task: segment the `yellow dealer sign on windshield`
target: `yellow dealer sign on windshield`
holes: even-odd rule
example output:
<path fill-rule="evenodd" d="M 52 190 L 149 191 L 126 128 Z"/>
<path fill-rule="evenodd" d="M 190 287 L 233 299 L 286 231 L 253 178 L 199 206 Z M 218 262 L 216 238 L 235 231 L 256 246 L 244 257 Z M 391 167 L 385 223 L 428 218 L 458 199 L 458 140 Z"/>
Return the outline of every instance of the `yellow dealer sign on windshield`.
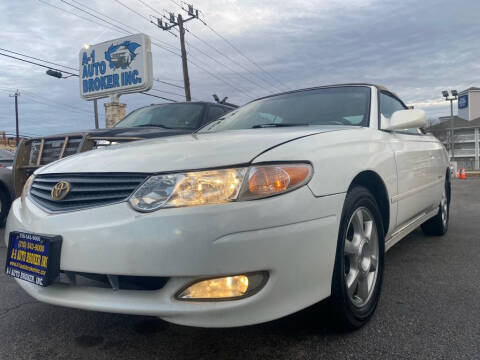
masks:
<path fill-rule="evenodd" d="M 141 92 L 150 90 L 153 84 L 153 76 L 151 46 L 151 40 L 146 34 L 137 34 L 85 47 L 80 52 L 79 60 L 80 64 L 79 74 L 80 76 L 80 95 L 85 99 L 92 99 L 104 97 L 113 94 L 121 94 L 126 93 Z"/>

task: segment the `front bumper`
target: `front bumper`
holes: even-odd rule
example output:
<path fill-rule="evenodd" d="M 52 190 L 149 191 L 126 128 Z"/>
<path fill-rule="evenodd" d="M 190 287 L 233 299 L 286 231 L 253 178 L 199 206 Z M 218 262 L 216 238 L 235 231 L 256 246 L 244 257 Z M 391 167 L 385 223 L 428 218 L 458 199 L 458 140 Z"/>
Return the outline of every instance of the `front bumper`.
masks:
<path fill-rule="evenodd" d="M 339 217 L 343 206 L 344 194 L 315 198 L 306 186 L 290 193 L 266 199 L 217 205 L 161 210 L 146 214 L 136 212 L 125 203 L 60 214 L 47 214 L 27 198 L 23 203 L 19 198 L 13 203 L 6 226 L 5 241 L 12 230 L 63 236 L 60 270 L 103 274 L 170 277 L 165 286 L 159 290 L 116 290 L 93 287 L 56 284 L 43 288 L 18 280 L 24 290 L 38 300 L 53 304 L 89 310 L 157 316 L 171 322 L 196 326 L 218 327 L 247 325 L 272 320 L 302 309 L 329 296 L 336 248 Z M 269 278 L 263 289 L 250 297 L 238 300 L 209 302 L 177 301 L 174 296 L 180 288 L 198 278 L 255 272 L 268 270 Z"/>

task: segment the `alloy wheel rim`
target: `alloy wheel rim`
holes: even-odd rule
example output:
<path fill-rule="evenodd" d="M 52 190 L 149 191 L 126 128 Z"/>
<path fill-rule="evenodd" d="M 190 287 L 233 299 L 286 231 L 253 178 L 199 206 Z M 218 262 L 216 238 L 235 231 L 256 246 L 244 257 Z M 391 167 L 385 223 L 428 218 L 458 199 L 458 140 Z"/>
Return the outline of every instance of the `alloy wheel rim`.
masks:
<path fill-rule="evenodd" d="M 369 210 L 363 206 L 354 211 L 348 223 L 344 249 L 344 261 L 345 266 L 344 270 L 345 282 L 348 297 L 352 304 L 357 307 L 362 307 L 369 301 L 374 291 L 378 273 L 378 267 L 379 249 L 377 228 L 373 216 Z"/>
<path fill-rule="evenodd" d="M 448 204 L 446 196 L 445 191 L 443 192 L 441 203 L 441 214 L 443 226 L 446 227 L 448 218 Z"/>

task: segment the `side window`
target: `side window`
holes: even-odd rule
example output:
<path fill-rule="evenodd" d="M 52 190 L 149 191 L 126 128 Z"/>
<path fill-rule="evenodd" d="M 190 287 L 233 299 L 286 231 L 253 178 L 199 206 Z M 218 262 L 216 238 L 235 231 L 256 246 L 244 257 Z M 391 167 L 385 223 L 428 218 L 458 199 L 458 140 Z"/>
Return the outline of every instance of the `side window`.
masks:
<path fill-rule="evenodd" d="M 392 96 L 387 93 L 381 92 L 380 95 L 380 117 L 390 119 L 392 115 L 395 111 L 407 109 L 399 100 Z M 409 128 L 411 129 L 400 130 L 399 132 L 414 134 L 421 134 L 420 130 L 415 128 Z"/>
<path fill-rule="evenodd" d="M 210 123 L 212 121 L 217 119 L 225 114 L 225 112 L 223 108 L 218 106 L 216 106 L 212 105 L 214 106 L 209 106 L 209 107 L 206 119 L 204 122 L 204 124 Z"/>

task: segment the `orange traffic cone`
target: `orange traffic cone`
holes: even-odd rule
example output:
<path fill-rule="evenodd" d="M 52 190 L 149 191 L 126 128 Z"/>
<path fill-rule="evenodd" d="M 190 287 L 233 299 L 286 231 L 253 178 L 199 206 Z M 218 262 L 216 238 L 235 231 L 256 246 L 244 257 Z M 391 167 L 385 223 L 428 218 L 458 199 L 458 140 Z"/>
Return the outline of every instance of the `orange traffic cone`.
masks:
<path fill-rule="evenodd" d="M 461 170 L 457 169 L 456 174 L 456 178 L 459 179 L 460 177 L 460 171 Z"/>
<path fill-rule="evenodd" d="M 465 168 L 462 168 L 460 174 L 460 178 L 462 179 L 466 179 L 466 177 Z"/>

